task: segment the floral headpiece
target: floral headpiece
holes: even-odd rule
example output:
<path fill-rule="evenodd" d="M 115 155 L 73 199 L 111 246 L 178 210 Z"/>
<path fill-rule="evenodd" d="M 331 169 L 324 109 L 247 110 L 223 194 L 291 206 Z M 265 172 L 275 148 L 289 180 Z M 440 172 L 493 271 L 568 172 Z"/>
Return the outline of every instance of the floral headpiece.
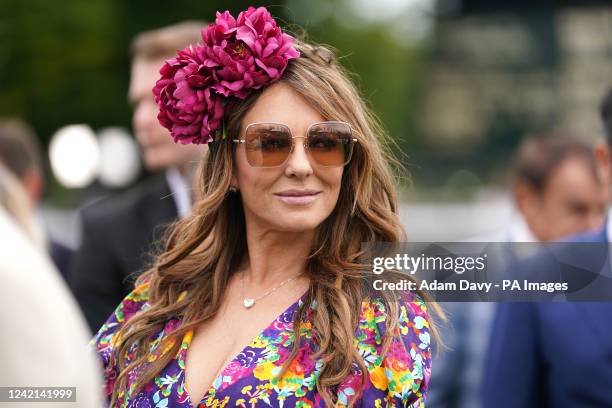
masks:
<path fill-rule="evenodd" d="M 265 7 L 254 8 L 250 7 L 245 11 L 241 12 L 236 20 L 228 11 L 216 13 L 216 21 L 202 30 L 202 44 L 193 45 L 179 51 L 177 56 L 165 62 L 160 71 L 161 76 L 153 89 L 155 100 L 159 107 L 158 121 L 169 130 L 175 142 L 201 144 L 213 141 L 217 132 L 223 125 L 223 117 L 231 103 L 231 98 L 244 99 L 254 91 L 279 79 L 283 73 L 290 59 L 297 58 L 301 55 L 293 46 L 293 37 L 283 32 Z"/>

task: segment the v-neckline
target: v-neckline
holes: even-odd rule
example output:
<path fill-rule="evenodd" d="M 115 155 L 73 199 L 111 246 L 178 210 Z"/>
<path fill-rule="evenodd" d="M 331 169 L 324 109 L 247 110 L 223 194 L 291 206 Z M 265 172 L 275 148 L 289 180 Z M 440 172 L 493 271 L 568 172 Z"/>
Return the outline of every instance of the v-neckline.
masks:
<path fill-rule="evenodd" d="M 227 362 L 215 376 L 196 406 L 196 408 L 203 404 L 209 398 L 211 391 L 219 391 L 218 387 L 223 383 L 220 379 L 222 379 L 226 370 L 239 358 L 252 342 L 277 323 L 281 317 L 295 309 L 308 293 L 307 289 L 299 298 L 278 315 L 264 328 L 256 335 L 237 353 Z M 186 366 L 187 354 L 191 345 L 194 333 L 193 329 L 184 334 L 183 341 L 186 344 L 182 351 L 185 364 L 185 368 L 182 369 L 183 373 L 183 381 L 186 381 L 185 371 L 186 373 Z M 193 401 L 185 384 L 184 388 L 186 395 L 186 402 L 188 403 L 188 407 L 193 408 Z M 229 383 L 226 388 L 230 387 L 234 383 Z"/>

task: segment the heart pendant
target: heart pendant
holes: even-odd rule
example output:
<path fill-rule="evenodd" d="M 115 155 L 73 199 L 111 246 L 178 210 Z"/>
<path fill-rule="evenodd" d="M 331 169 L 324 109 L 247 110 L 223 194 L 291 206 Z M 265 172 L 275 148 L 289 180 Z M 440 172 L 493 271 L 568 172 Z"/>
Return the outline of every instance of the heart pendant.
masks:
<path fill-rule="evenodd" d="M 254 299 L 250 298 L 244 298 L 243 301 L 244 307 L 248 309 L 249 308 L 251 308 L 254 304 Z"/>

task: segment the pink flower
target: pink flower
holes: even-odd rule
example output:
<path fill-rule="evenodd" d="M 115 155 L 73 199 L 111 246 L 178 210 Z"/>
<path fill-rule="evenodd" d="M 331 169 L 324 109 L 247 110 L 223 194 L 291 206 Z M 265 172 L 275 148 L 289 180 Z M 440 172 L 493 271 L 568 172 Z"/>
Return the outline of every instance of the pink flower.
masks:
<path fill-rule="evenodd" d="M 142 303 L 137 302 L 130 299 L 126 299 L 122 304 L 120 309 L 123 314 L 123 317 L 119 321 L 129 320 L 131 317 L 141 310 L 142 307 Z"/>
<path fill-rule="evenodd" d="M 158 120 L 165 127 L 170 130 L 174 141 L 184 144 L 195 143 L 195 144 L 206 143 L 212 140 L 213 134 L 220 126 L 224 111 L 222 98 L 213 92 L 210 86 L 213 82 L 210 70 L 204 66 L 198 56 L 198 47 L 189 47 L 179 52 L 177 57 L 165 62 L 160 71 L 161 76 L 153 90 L 156 101 L 160 109 Z"/>
<path fill-rule="evenodd" d="M 177 57 L 165 62 L 160 71 L 161 76 L 153 90 L 159 109 L 158 120 L 165 127 L 170 130 L 175 142 L 200 144 L 212 141 L 217 130 L 221 127 L 224 114 L 231 109 L 236 99 L 244 99 L 254 91 L 273 82 L 281 77 L 290 59 L 297 58 L 300 54 L 293 46 L 293 38 L 282 31 L 265 7 L 256 8 L 251 7 L 235 18 L 227 11 L 221 13 L 217 12 L 216 21 L 202 31 L 203 44 L 191 46 L 179 52 Z"/>
<path fill-rule="evenodd" d="M 301 348 L 296 356 L 296 359 L 302 367 L 304 372 L 308 374 L 312 372 L 314 370 L 316 362 L 311 358 L 311 353 L 307 352 L 306 348 Z"/>
<path fill-rule="evenodd" d="M 116 380 L 117 374 L 115 368 L 116 367 L 108 366 L 104 369 L 105 388 L 104 389 L 105 395 L 109 396 L 112 395 L 112 394 Z"/>
<path fill-rule="evenodd" d="M 250 369 L 244 366 L 238 361 L 232 361 L 227 365 L 223 371 L 223 377 L 229 376 L 233 379 L 238 379 L 243 377 L 245 372 L 246 372 Z"/>
<path fill-rule="evenodd" d="M 290 59 L 299 57 L 299 53 L 293 46 L 293 38 L 282 32 L 268 11 L 263 7 L 256 8 L 251 7 L 235 18 L 227 11 L 217 14 L 216 21 L 201 32 L 204 44 L 203 57 L 205 66 L 212 68 L 215 81 L 212 89 L 225 96 L 232 96 L 242 99 L 246 98 L 250 92 L 276 80 L 282 75 Z"/>
<path fill-rule="evenodd" d="M 164 327 L 164 331 L 166 334 L 170 334 L 180 327 L 182 323 L 180 319 L 175 318 L 170 320 L 166 323 Z"/>

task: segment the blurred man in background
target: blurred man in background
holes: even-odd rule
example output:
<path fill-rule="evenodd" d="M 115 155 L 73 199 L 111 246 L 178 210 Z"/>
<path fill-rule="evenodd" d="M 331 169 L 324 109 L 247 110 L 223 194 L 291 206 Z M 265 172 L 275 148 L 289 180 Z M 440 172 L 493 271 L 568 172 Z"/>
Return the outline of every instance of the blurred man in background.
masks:
<path fill-rule="evenodd" d="M 612 407 L 612 327 L 611 323 L 612 302 L 566 302 L 499 303 L 497 310 L 485 370 L 483 387 L 484 407 Z M 600 296 L 603 290 L 609 290 L 612 273 L 609 249 L 612 231 L 612 221 L 610 217 L 598 231 L 568 238 L 568 246 L 574 245 L 572 251 L 564 251 L 569 257 L 561 262 L 548 261 L 544 265 L 536 259 L 531 260 L 532 269 L 553 271 L 563 276 L 562 268 L 575 268 L 588 264 L 601 265 L 601 269 L 596 270 L 599 282 L 609 282 L 593 292 Z M 604 99 L 600 110 L 607 143 L 597 155 L 606 174 L 606 179 L 610 179 L 612 139 L 612 89 Z M 588 259 L 580 258 L 580 247 L 587 247 Z M 612 293 L 603 293 L 607 299 L 612 299 Z M 593 262 L 594 257 L 601 258 L 600 262 Z"/>
<path fill-rule="evenodd" d="M 508 229 L 492 236 L 480 237 L 475 241 L 488 242 L 531 242 L 559 240 L 567 236 L 600 228 L 605 220 L 608 190 L 592 150 L 588 145 L 572 137 L 558 134 L 527 137 L 517 149 L 512 166 L 512 190 L 515 206 L 518 212 Z M 442 352 L 433 371 L 429 403 L 432 408 L 449 407 L 471 408 L 481 406 L 481 386 L 485 360 L 486 348 L 490 339 L 491 328 L 496 306 L 492 303 L 467 303 L 444 304 L 445 309 L 449 312 L 452 329 L 443 336 L 448 342 L 450 350 Z M 512 262 L 513 254 L 508 254 L 507 263 Z"/>
<path fill-rule="evenodd" d="M 205 151 L 201 146 L 175 144 L 166 129 L 159 124 L 157 118 L 158 110 L 152 92 L 163 62 L 175 55 L 176 50 L 201 41 L 200 31 L 205 25 L 201 22 L 185 22 L 171 26 L 142 33 L 135 38 L 132 44 L 132 58 L 131 77 L 128 97 L 133 107 L 133 130 L 141 149 L 145 165 L 149 171 L 163 173 L 158 177 L 134 188 L 121 196 L 94 204 L 82 210 L 82 243 L 76 254 L 70 270 L 70 284 L 92 331 L 96 332 L 123 298 L 131 291 L 133 279 L 148 266 L 153 243 L 162 236 L 163 226 L 190 213 L 192 197 L 191 181 L 195 169 Z"/>
<path fill-rule="evenodd" d="M 36 210 L 42 198 L 45 185 L 41 148 L 34 131 L 27 123 L 17 119 L 5 119 L 0 121 L 0 161 L 19 181 L 28 199 L 28 203 L 32 211 Z M 71 249 L 49 237 L 46 244 L 50 255 L 56 267 L 65 279 L 66 277 L 72 253 Z M 37 224 L 42 224 L 41 220 L 37 220 Z M 43 226 L 39 225 L 42 233 Z"/>
<path fill-rule="evenodd" d="M 513 164 L 513 196 L 515 204 L 525 223 L 517 222 L 510 234 L 511 241 L 551 241 L 582 232 L 598 229 L 602 226 L 607 210 L 608 188 L 597 165 L 594 154 L 590 146 L 574 138 L 563 135 L 552 134 L 539 137 L 528 138 L 520 145 Z"/>

